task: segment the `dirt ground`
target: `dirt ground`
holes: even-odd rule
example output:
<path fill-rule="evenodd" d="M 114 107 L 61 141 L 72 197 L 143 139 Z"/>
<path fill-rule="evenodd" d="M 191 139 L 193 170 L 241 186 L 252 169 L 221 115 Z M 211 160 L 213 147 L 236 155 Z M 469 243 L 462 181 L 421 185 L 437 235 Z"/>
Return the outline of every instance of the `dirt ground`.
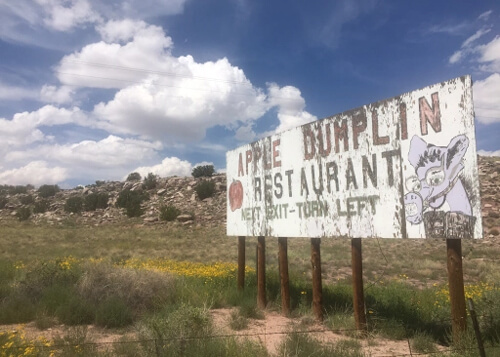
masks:
<path fill-rule="evenodd" d="M 278 347 L 288 332 L 295 326 L 301 324 L 301 329 L 309 332 L 313 337 L 325 342 L 336 342 L 340 340 L 354 338 L 341 334 L 337 334 L 327 330 L 323 325 L 310 321 L 305 327 L 301 319 L 285 317 L 276 312 L 266 312 L 264 319 L 258 320 L 252 319 L 246 329 L 235 331 L 230 328 L 231 314 L 232 309 L 215 309 L 210 311 L 216 328 L 220 336 L 238 335 L 262 343 L 272 355 L 276 353 Z M 399 356 L 411 355 L 410 347 L 407 340 L 397 341 L 376 337 L 358 338 L 363 349 L 364 355 L 368 357 Z M 27 339 L 35 339 L 42 335 L 49 340 L 57 336 L 62 337 L 67 333 L 69 327 L 62 325 L 57 325 L 51 328 L 44 330 L 37 329 L 32 322 L 24 325 L 6 325 L 0 326 L 0 332 L 10 332 L 22 329 Z M 136 337 L 134 331 L 118 331 L 101 328 L 90 325 L 87 331 L 93 342 L 108 346 L 125 335 L 134 341 Z"/>

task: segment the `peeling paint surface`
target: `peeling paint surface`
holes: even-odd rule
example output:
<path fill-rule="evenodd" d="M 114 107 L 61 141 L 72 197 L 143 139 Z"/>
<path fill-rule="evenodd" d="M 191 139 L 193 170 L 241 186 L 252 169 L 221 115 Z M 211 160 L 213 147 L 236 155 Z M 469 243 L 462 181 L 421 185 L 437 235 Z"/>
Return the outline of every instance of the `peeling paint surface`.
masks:
<path fill-rule="evenodd" d="M 234 236 L 310 237 L 383 238 L 481 238 L 482 234 L 471 78 L 464 76 L 319 120 L 232 150 L 226 153 L 228 189 L 227 234 Z"/>

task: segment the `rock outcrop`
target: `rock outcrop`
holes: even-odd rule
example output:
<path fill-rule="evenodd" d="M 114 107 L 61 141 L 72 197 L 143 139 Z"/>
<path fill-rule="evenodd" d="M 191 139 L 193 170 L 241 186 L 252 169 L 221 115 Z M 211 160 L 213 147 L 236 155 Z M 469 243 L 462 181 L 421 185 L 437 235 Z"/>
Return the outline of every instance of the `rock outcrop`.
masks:
<path fill-rule="evenodd" d="M 158 178 L 156 188 L 147 190 L 144 189 L 142 182 L 99 182 L 92 185 L 59 191 L 55 196 L 47 198 L 49 207 L 45 213 L 33 213 L 29 219 L 34 222 L 47 222 L 52 225 L 70 219 L 82 224 L 93 225 L 100 225 L 127 221 L 128 219 L 124 209 L 116 207 L 116 202 L 120 193 L 124 190 L 139 191 L 145 190 L 150 198 L 142 204 L 143 213 L 141 217 L 143 224 L 149 225 L 156 224 L 168 224 L 213 226 L 224 225 L 226 221 L 226 175 L 221 174 L 208 178 L 215 182 L 215 192 L 213 196 L 200 201 L 194 188 L 203 178 L 181 177 Z M 479 157 L 479 175 L 481 195 L 482 213 L 485 238 L 500 237 L 500 157 Z M 4 206 L 0 211 L 0 220 L 12 219 L 20 208 L 32 208 L 35 203 L 41 199 L 36 189 L 32 188 L 23 193 L 9 194 L 0 194 Z M 67 213 L 64 208 L 66 200 L 70 197 L 79 196 L 83 197 L 93 193 L 107 193 L 109 197 L 108 208 L 78 213 Z M 160 207 L 168 205 L 175 206 L 181 213 L 173 223 L 160 221 Z"/>

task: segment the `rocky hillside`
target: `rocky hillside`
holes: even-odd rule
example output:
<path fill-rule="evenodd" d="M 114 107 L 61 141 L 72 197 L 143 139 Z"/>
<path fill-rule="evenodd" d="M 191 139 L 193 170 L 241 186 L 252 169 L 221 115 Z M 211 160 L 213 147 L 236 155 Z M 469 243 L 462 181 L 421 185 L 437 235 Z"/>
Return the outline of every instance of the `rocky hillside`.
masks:
<path fill-rule="evenodd" d="M 122 182 L 101 182 L 83 187 L 78 187 L 73 189 L 61 190 L 53 196 L 45 198 L 48 203 L 48 210 L 43 213 L 32 213 L 28 220 L 35 222 L 47 222 L 51 224 L 60 223 L 68 219 L 75 220 L 78 224 L 97 225 L 121 222 L 129 219 L 124 208 L 118 208 L 116 204 L 121 192 L 128 190 L 145 194 L 149 198 L 141 204 L 143 212 L 141 218 L 145 224 L 154 224 L 167 223 L 160 220 L 160 207 L 165 206 L 172 206 L 177 208 L 181 213 L 175 221 L 185 225 L 194 225 L 213 226 L 225 223 L 226 207 L 226 175 L 216 175 L 210 178 L 215 184 L 215 191 L 212 197 L 201 200 L 197 197 L 195 187 L 203 179 L 188 177 L 157 178 L 156 187 L 152 189 L 145 189 L 143 183 L 130 181 Z M 25 193 L 3 194 L 4 205 L 0 212 L 0 220 L 16 217 L 21 209 L 30 207 L 33 211 L 34 205 L 42 200 L 38 191 L 34 189 L 29 189 Z M 79 213 L 69 213 L 65 208 L 67 200 L 73 197 L 85 197 L 96 193 L 108 195 L 108 207 L 91 211 L 83 211 Z"/>
<path fill-rule="evenodd" d="M 141 217 L 144 224 L 175 224 L 209 226 L 225 225 L 226 216 L 226 175 L 216 175 L 211 178 L 215 183 L 215 192 L 212 197 L 201 200 L 197 197 L 195 190 L 196 185 L 202 180 L 189 177 L 180 177 L 158 178 L 156 188 L 145 190 L 142 182 L 100 182 L 84 187 L 59 191 L 53 196 L 47 198 L 48 204 L 47 211 L 43 213 L 32 213 L 28 220 L 35 222 L 47 222 L 51 224 L 57 224 L 69 219 L 74 220 L 78 223 L 89 225 L 98 225 L 128 221 L 125 209 L 116 207 L 117 200 L 121 192 L 125 190 L 144 192 L 148 194 L 149 199 L 142 203 L 143 213 Z M 479 157 L 479 174 L 481 189 L 481 197 L 484 232 L 486 238 L 500 237 L 500 157 Z M 0 191 L 0 220 L 14 219 L 19 209 L 26 208 L 33 210 L 34 204 L 42 199 L 34 188 L 32 188 L 20 193 Z M 83 211 L 79 213 L 67 213 L 64 206 L 69 197 L 84 197 L 94 193 L 106 193 L 109 199 L 107 208 L 93 211 Z M 160 220 L 160 207 L 169 205 L 174 206 L 182 212 L 174 222 L 165 222 Z"/>

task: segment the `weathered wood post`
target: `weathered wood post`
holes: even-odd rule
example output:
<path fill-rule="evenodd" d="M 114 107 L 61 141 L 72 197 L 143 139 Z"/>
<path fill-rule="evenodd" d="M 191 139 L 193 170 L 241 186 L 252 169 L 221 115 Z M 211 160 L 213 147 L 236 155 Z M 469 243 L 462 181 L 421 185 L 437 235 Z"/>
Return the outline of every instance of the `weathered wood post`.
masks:
<path fill-rule="evenodd" d="M 287 237 L 278 237 L 279 255 L 279 263 L 280 281 L 281 291 L 282 313 L 284 316 L 288 316 L 290 313 L 290 304 L 289 281 L 288 265 L 287 244 Z"/>
<path fill-rule="evenodd" d="M 360 331 L 365 332 L 367 328 L 366 320 L 364 296 L 363 281 L 362 256 L 362 243 L 361 238 L 351 238 L 351 252 L 352 274 L 353 298 L 354 316 L 357 330 Z"/>
<path fill-rule="evenodd" d="M 244 289 L 245 279 L 245 267 L 246 263 L 245 250 L 245 237 L 243 236 L 239 236 L 238 239 L 238 278 L 237 276 L 238 281 L 237 282 L 238 290 L 242 290 Z"/>
<path fill-rule="evenodd" d="M 447 265 L 450 301 L 451 307 L 453 341 L 458 343 L 466 329 L 466 310 L 462 261 L 462 252 L 461 239 L 446 239 L 447 251 Z"/>
<path fill-rule="evenodd" d="M 321 238 L 311 238 L 311 252 L 312 274 L 312 298 L 313 312 L 315 316 L 318 321 L 323 321 L 323 305 L 322 292 L 321 261 L 320 248 Z"/>
<path fill-rule="evenodd" d="M 265 236 L 258 236 L 257 253 L 257 290 L 258 288 L 257 295 L 257 304 L 260 309 L 264 309 L 267 305 L 266 290 L 266 286 L 265 255 Z"/>

